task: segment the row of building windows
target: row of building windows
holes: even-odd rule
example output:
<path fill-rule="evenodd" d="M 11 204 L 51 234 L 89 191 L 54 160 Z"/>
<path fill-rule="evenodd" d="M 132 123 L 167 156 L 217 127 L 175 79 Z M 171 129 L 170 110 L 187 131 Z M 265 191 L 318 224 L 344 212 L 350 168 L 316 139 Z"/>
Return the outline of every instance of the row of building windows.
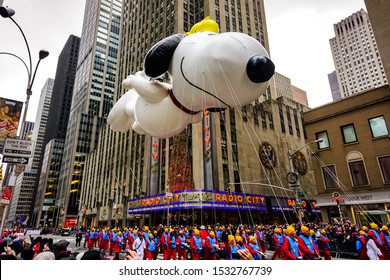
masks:
<path fill-rule="evenodd" d="M 353 187 L 362 187 L 371 185 L 369 179 L 363 156 L 358 152 L 352 152 L 348 154 L 346 159 L 351 181 Z M 325 189 L 328 190 L 337 189 L 341 188 L 339 180 L 337 179 L 337 175 L 336 168 L 335 164 L 331 164 L 326 166 L 322 167 L 322 172 L 324 183 Z M 390 181 L 390 156 L 386 155 L 387 156 L 381 156 L 377 158 L 379 167 L 382 177 L 384 183 L 389 185 Z M 354 156 L 350 155 L 354 154 Z"/>
<path fill-rule="evenodd" d="M 338 35 L 343 34 L 344 28 L 348 34 L 348 30 L 355 29 L 355 21 L 353 20 L 356 20 L 357 24 L 357 26 L 363 25 L 364 23 L 364 21 L 362 15 L 359 15 L 359 16 L 355 18 L 350 17 L 346 20 L 348 21 L 343 21 L 343 22 L 338 24 L 336 29 L 338 34 Z M 360 17 L 360 22 L 359 20 Z"/>
<path fill-rule="evenodd" d="M 385 119 L 383 115 L 372 118 L 368 119 L 368 124 L 373 138 L 383 137 L 388 135 L 388 131 Z M 352 124 L 348 124 L 340 127 L 342 137 L 344 144 L 348 144 L 357 143 L 358 139 L 356 131 L 353 122 Z M 316 133 L 316 138 L 324 141 L 317 143 L 319 150 L 331 148 L 331 144 L 328 135 L 327 131 L 323 131 Z"/>

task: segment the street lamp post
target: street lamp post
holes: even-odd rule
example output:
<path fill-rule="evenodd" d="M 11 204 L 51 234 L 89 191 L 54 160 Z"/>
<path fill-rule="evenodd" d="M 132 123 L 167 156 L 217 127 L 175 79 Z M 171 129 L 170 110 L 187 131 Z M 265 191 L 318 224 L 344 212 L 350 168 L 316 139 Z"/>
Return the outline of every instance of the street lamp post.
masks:
<path fill-rule="evenodd" d="M 292 151 L 288 148 L 287 156 L 289 161 L 290 171 L 287 175 L 287 179 L 290 189 L 292 189 L 294 193 L 295 199 L 295 211 L 301 225 L 302 225 L 301 207 L 301 203 L 299 201 L 299 197 L 298 192 L 299 194 L 300 184 L 298 174 L 295 169 L 293 162 L 293 156 L 299 151 L 305 147 L 306 147 L 314 143 L 320 143 L 324 140 L 320 139 L 316 139 L 318 140 L 311 141 L 302 146 L 296 150 Z"/>
<path fill-rule="evenodd" d="M 23 115 L 22 122 L 20 123 L 24 124 L 26 117 L 29 104 L 30 97 L 32 94 L 32 88 L 35 78 L 37 70 L 41 60 L 45 58 L 49 55 L 49 52 L 45 50 L 40 50 L 39 53 L 39 59 L 35 67 L 34 73 L 31 79 L 31 73 L 30 71 L 29 84 L 27 88 L 26 93 L 25 109 Z"/>
<path fill-rule="evenodd" d="M 23 63 L 27 70 L 28 76 L 27 88 L 26 93 L 26 99 L 24 111 L 22 121 L 19 123 L 23 124 L 20 127 L 22 128 L 25 122 L 29 103 L 30 97 L 32 94 L 32 88 L 37 70 L 39 65 L 40 61 L 48 56 L 49 52 L 45 50 L 40 50 L 39 55 L 39 59 L 35 68 L 33 76 L 32 73 L 32 64 L 31 53 L 29 45 L 25 35 L 22 29 L 16 21 L 12 17 L 15 13 L 15 11 L 8 7 L 0 7 L 0 15 L 4 18 L 8 18 L 17 26 L 21 33 L 25 42 L 27 48 L 29 61 L 29 65 L 28 66 L 21 58 L 16 55 L 9 53 L 2 53 L 7 54 L 15 57 L 19 59 Z M 3 210 L 4 214 L 3 216 L 7 215 L 9 206 L 8 203 Z M 31 206 L 29 216 L 32 217 L 33 208 Z M 2 221 L 1 230 L 4 224 L 3 225 L 4 218 Z M 23 136 L 20 138 L 24 138 Z"/>
<path fill-rule="evenodd" d="M 16 12 L 12 9 L 8 7 L 0 7 L 0 15 L 4 18 L 8 18 L 17 26 L 21 33 L 25 42 L 27 48 L 29 61 L 29 67 L 27 67 L 27 64 L 19 57 L 15 55 L 9 53 L 7 53 L 16 57 L 22 61 L 26 67 L 28 74 L 28 80 L 26 92 L 26 98 L 25 107 L 21 123 L 23 125 L 25 121 L 30 99 L 30 97 L 32 94 L 32 88 L 35 78 L 37 70 L 41 60 L 45 58 L 49 55 L 49 52 L 45 50 L 40 50 L 39 53 L 39 59 L 35 67 L 35 69 L 33 73 L 32 70 L 32 64 L 31 53 L 29 45 L 25 35 L 22 29 L 19 25 L 12 17 L 15 13 Z"/>

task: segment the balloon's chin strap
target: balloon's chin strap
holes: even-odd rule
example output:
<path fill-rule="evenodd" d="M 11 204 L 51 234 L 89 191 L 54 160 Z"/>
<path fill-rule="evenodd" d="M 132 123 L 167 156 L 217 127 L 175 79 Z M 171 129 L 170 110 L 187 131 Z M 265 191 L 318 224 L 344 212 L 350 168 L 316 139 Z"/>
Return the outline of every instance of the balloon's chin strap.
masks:
<path fill-rule="evenodd" d="M 195 115 L 199 113 L 201 111 L 193 111 L 187 108 L 177 100 L 177 99 L 173 93 L 172 89 L 171 88 L 167 90 L 169 91 L 168 92 L 169 96 L 174 104 L 181 110 L 186 113 L 191 115 Z"/>

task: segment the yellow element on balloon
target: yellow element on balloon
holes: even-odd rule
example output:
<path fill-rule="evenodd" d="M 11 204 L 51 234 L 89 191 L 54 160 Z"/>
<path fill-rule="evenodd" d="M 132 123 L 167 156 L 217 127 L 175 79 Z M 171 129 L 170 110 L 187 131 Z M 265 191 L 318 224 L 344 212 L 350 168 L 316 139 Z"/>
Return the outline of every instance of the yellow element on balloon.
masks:
<path fill-rule="evenodd" d="M 189 32 L 186 33 L 186 36 L 199 32 L 212 32 L 217 33 L 219 32 L 219 28 L 217 23 L 208 16 L 206 18 L 199 22 L 194 25 Z"/>

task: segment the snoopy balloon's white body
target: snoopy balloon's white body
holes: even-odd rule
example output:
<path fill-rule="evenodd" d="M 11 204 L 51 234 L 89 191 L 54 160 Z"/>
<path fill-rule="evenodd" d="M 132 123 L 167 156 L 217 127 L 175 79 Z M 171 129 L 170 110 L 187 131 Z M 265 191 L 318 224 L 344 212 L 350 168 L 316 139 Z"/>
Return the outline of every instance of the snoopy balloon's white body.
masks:
<path fill-rule="evenodd" d="M 122 83 L 124 88 L 128 90 L 116 103 L 109 114 L 108 121 L 114 131 L 127 132 L 131 127 L 139 134 L 148 134 L 155 137 L 164 138 L 174 136 L 186 128 L 188 124 L 201 121 L 203 110 L 209 109 L 210 111 L 243 106 L 252 102 L 261 96 L 267 88 L 269 80 L 274 72 L 274 66 L 263 46 L 255 39 L 245 34 L 236 32 L 219 33 L 211 32 L 198 32 L 188 36 L 180 35 L 174 35 L 161 41 L 151 48 L 145 59 L 144 70 L 128 77 Z M 171 84 L 161 82 L 154 80 L 166 72 L 170 75 Z"/>

